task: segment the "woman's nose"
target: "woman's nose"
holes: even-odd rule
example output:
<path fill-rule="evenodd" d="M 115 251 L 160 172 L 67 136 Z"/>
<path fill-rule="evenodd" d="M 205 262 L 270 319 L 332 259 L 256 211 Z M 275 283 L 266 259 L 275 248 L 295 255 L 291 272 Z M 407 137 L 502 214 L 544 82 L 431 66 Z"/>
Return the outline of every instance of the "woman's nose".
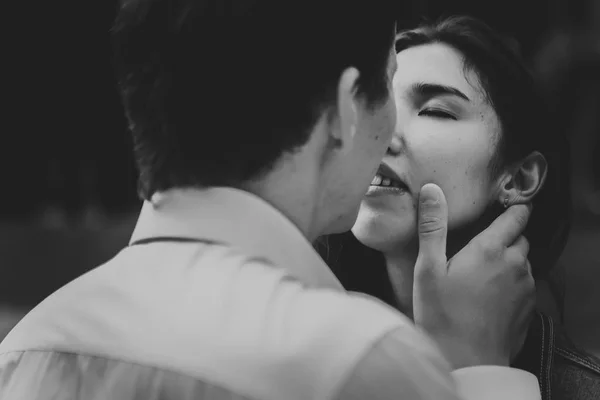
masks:
<path fill-rule="evenodd" d="M 403 146 L 401 137 L 398 133 L 394 133 L 392 139 L 392 140 L 387 150 L 387 155 L 394 156 L 396 156 L 400 154 Z"/>

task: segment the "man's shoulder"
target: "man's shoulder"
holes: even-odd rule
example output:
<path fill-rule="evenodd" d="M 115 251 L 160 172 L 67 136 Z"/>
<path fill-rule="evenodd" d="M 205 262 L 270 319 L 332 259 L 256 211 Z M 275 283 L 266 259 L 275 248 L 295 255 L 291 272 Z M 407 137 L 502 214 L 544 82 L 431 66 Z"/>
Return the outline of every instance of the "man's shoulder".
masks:
<path fill-rule="evenodd" d="M 413 325 L 406 318 L 391 307 L 377 299 L 367 295 L 320 287 L 306 283 L 296 277 L 283 265 L 278 265 L 268 258 L 247 253 L 235 247 L 216 245 L 206 245 L 200 249 L 191 247 L 188 251 L 177 250 L 177 257 L 168 256 L 169 266 L 161 264 L 159 253 L 139 257 L 123 254 L 123 258 L 113 260 L 114 265 L 107 265 L 102 268 L 120 268 L 117 264 L 137 264 L 132 270 L 132 277 L 139 287 L 137 275 L 152 276 L 152 280 L 147 282 L 150 286 L 158 282 L 165 287 L 170 282 L 169 288 L 178 291 L 169 300 L 175 304 L 181 293 L 186 293 L 185 298 L 198 298 L 198 303 L 219 308 L 225 303 L 199 301 L 209 295 L 214 299 L 221 298 L 229 304 L 243 304 L 243 309 L 249 313 L 253 311 L 256 316 L 265 316 L 263 309 L 272 309 L 275 304 L 280 309 L 287 310 L 285 317 L 288 321 L 299 320 L 308 325 L 311 320 L 315 329 L 331 329 L 329 325 L 348 326 L 355 324 L 362 327 L 358 332 L 368 332 L 372 335 L 380 331 L 380 336 L 397 326 Z M 203 310 L 202 306 L 194 305 L 194 312 L 198 314 Z M 119 279 L 120 285 L 127 277 L 123 276 Z M 115 276 L 108 272 L 104 272 L 105 276 Z M 235 311 L 235 306 L 228 311 Z M 275 314 L 267 314 L 273 318 Z M 127 285 L 121 290 L 126 291 Z"/>
<path fill-rule="evenodd" d="M 414 329 L 409 321 L 389 306 L 374 298 L 341 290 L 323 289 L 305 284 L 268 260 L 247 255 L 234 249 L 221 246 L 208 246 L 204 249 L 177 250 L 178 258 L 162 253 L 160 249 L 151 254 L 125 250 L 106 263 L 90 271 L 59 289 L 43 301 L 22 319 L 3 346 L 16 337 L 36 338 L 49 328 L 61 332 L 57 335 L 49 334 L 42 342 L 47 345 L 57 339 L 77 338 L 80 343 L 106 342 L 103 337 L 134 347 L 143 342 L 127 332 L 145 332 L 145 338 L 166 339 L 167 330 L 173 340 L 181 333 L 180 341 L 191 338 L 206 343 L 242 338 L 248 345 L 260 343 L 264 335 L 272 336 L 274 340 L 301 348 L 321 347 L 327 342 L 328 351 L 350 347 L 369 347 L 372 343 L 398 327 Z M 169 325 L 178 329 L 169 331 Z"/>
<path fill-rule="evenodd" d="M 399 327 L 412 331 L 414 327 L 391 308 L 370 297 L 329 289 L 318 289 L 306 285 L 265 261 L 222 249 L 220 254 L 205 254 L 199 265 L 191 252 L 186 259 L 191 263 L 164 265 L 159 252 L 141 263 L 139 258 L 125 253 L 65 286 L 47 299 L 21 321 L 0 348 L 0 352 L 40 349 L 84 354 L 179 370 L 196 377 L 227 384 L 234 381 L 239 387 L 250 388 L 275 380 L 281 383 L 282 392 L 300 382 L 313 387 L 321 394 L 329 393 L 379 340 Z"/>

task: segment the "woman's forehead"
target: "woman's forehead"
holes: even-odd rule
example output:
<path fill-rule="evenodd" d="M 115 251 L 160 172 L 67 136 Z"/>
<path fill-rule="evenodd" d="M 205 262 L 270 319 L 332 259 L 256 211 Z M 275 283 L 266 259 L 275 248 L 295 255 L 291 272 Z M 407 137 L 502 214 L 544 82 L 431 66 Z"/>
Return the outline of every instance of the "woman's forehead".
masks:
<path fill-rule="evenodd" d="M 394 89 L 398 91 L 407 91 L 416 84 L 423 83 L 430 84 L 430 83 L 453 87 L 464 93 L 476 103 L 485 103 L 485 95 L 477 75 L 473 70 L 465 68 L 464 59 L 461 53 L 449 45 L 438 43 L 433 43 L 409 48 L 398 53 L 396 59 L 398 70 L 394 79 Z"/>

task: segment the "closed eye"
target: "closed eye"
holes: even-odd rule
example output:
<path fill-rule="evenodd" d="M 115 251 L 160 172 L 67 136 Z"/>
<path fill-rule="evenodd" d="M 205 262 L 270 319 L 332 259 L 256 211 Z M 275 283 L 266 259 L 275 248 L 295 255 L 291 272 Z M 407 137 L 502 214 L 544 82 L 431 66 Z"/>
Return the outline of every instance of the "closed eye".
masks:
<path fill-rule="evenodd" d="M 445 111 L 438 109 L 433 109 L 429 108 L 423 110 L 419 112 L 418 116 L 426 116 L 436 118 L 448 119 L 457 120 L 457 118 L 453 115 Z"/>

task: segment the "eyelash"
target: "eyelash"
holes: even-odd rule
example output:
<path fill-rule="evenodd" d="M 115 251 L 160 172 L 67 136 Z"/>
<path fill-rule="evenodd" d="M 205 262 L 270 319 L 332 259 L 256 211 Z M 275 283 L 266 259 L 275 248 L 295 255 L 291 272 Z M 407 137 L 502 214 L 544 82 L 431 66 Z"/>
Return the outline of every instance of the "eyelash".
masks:
<path fill-rule="evenodd" d="M 456 117 L 449 113 L 441 110 L 435 109 L 427 109 L 420 111 L 418 115 L 421 116 L 429 116 L 429 117 L 445 119 L 457 120 Z"/>

